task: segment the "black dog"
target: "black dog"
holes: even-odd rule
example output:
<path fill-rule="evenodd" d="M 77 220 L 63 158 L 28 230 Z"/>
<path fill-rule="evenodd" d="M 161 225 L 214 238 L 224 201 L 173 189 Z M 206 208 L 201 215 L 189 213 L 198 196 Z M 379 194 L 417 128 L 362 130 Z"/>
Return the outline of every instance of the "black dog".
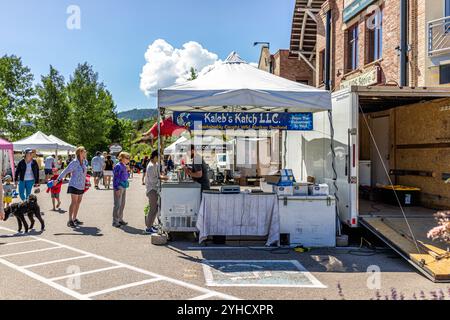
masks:
<path fill-rule="evenodd" d="M 20 203 L 15 203 L 5 209 L 5 213 L 4 222 L 8 219 L 10 215 L 14 215 L 18 222 L 19 232 L 23 231 L 22 230 L 22 224 L 27 234 L 29 229 L 33 229 L 35 221 L 34 216 L 38 219 L 41 225 L 41 231 L 44 231 L 45 226 L 44 221 L 41 216 L 40 208 L 37 202 L 37 197 L 34 195 L 30 195 L 28 200 L 24 202 Z M 30 227 L 25 219 L 27 215 L 31 223 Z"/>

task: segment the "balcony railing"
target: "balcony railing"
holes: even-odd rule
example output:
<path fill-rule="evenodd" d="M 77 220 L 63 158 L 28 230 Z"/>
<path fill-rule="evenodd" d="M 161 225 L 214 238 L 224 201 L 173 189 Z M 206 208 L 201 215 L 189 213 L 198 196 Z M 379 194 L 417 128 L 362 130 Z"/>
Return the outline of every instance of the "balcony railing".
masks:
<path fill-rule="evenodd" d="M 450 52 L 450 16 L 445 17 L 428 22 L 428 56 L 434 56 Z"/>

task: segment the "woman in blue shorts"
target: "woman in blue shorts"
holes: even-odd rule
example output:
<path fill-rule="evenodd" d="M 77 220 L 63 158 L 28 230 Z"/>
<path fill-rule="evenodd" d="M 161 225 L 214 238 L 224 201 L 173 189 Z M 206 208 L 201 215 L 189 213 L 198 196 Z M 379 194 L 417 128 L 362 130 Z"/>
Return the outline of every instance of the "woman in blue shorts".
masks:
<path fill-rule="evenodd" d="M 83 224 L 82 222 L 77 219 L 79 208 L 85 191 L 86 185 L 86 176 L 87 172 L 86 159 L 87 153 L 84 147 L 78 147 L 76 150 L 76 157 L 66 168 L 58 177 L 57 182 L 62 181 L 67 174 L 71 174 L 68 187 L 68 193 L 71 194 L 71 203 L 69 209 L 69 220 L 67 224 L 68 227 L 73 228 Z"/>

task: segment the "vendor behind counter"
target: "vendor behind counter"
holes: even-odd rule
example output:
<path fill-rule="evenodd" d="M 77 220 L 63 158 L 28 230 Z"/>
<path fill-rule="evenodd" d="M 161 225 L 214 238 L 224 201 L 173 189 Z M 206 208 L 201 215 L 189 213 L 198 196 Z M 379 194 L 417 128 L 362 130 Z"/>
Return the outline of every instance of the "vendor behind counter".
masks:
<path fill-rule="evenodd" d="M 201 192 L 206 190 L 210 190 L 210 182 L 208 176 L 208 168 L 204 160 L 201 156 L 196 153 L 195 146 L 191 145 L 190 151 L 190 155 L 192 160 L 192 164 L 190 169 L 188 166 L 183 167 L 186 174 L 190 176 L 193 180 L 201 185 Z"/>

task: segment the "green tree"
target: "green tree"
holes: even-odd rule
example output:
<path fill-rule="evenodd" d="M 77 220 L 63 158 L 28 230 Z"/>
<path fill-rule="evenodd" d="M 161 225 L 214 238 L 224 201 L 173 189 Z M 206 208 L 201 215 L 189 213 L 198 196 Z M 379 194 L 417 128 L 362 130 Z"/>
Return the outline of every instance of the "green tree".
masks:
<path fill-rule="evenodd" d="M 69 136 L 69 141 L 76 144 L 85 146 L 91 156 L 95 151 L 105 149 L 110 142 L 108 138 L 115 113 L 115 108 L 112 96 L 105 88 L 104 84 L 98 81 L 98 75 L 88 63 L 78 65 L 67 86 L 69 101 L 72 111 L 71 123 L 72 127 Z"/>
<path fill-rule="evenodd" d="M 40 77 L 42 83 L 36 86 L 36 90 L 39 98 L 38 107 L 37 106 L 39 117 L 38 122 L 38 127 L 48 135 L 52 134 L 64 140 L 68 139 L 68 137 L 70 126 L 70 110 L 64 78 L 56 69 L 50 66 L 50 71 L 48 75 Z"/>
<path fill-rule="evenodd" d="M 23 65 L 21 58 L 14 55 L 4 55 L 0 60 L 0 130 L 9 138 L 13 140 L 22 138 L 31 133 L 35 130 L 32 125 L 35 118 L 36 108 L 36 104 L 35 91 L 33 85 L 34 77 L 29 68 Z"/>

